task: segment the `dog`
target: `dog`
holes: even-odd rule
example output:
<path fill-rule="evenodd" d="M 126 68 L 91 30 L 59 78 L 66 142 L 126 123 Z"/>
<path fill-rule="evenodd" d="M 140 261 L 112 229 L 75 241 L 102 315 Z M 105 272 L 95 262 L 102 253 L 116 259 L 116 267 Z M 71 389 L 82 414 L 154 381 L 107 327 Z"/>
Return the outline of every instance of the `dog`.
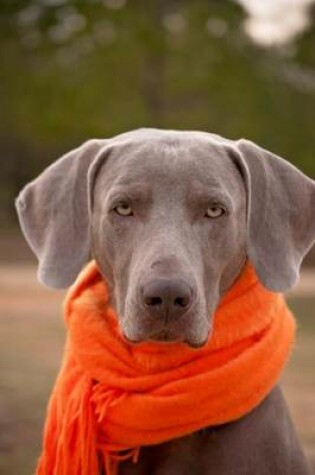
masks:
<path fill-rule="evenodd" d="M 56 288 L 64 288 L 71 285 L 86 262 L 93 256 L 108 284 L 111 302 L 117 313 L 121 332 L 134 345 L 144 341 L 154 341 L 164 345 L 178 340 L 193 348 L 202 348 L 211 337 L 214 325 L 213 315 L 221 300 L 239 276 L 247 260 L 251 262 L 262 284 L 273 292 L 285 292 L 297 283 L 301 262 L 315 241 L 315 182 L 285 160 L 247 140 L 234 141 L 206 132 L 139 129 L 108 139 L 92 139 L 67 154 L 46 169 L 39 177 L 24 188 L 16 202 L 20 223 L 26 238 L 39 260 L 38 277 L 43 284 Z M 299 442 L 280 388 L 277 384 L 258 407 L 237 421 L 210 427 L 161 444 L 143 447 L 137 465 L 127 460 L 120 464 L 120 475 L 248 475 L 308 475 L 310 471 Z"/>

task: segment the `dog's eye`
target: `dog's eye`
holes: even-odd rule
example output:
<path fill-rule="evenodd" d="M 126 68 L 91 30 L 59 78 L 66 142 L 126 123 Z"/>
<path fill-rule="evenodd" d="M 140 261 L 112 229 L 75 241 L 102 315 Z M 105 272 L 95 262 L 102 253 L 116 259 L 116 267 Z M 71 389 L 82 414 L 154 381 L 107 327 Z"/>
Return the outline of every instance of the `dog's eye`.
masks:
<path fill-rule="evenodd" d="M 129 216 L 133 215 L 133 211 L 131 205 L 127 203 L 121 203 L 115 207 L 114 210 L 118 215 L 123 216 Z"/>
<path fill-rule="evenodd" d="M 205 215 L 210 218 L 217 218 L 225 214 L 225 209 L 220 206 L 212 206 L 208 208 L 207 209 Z"/>

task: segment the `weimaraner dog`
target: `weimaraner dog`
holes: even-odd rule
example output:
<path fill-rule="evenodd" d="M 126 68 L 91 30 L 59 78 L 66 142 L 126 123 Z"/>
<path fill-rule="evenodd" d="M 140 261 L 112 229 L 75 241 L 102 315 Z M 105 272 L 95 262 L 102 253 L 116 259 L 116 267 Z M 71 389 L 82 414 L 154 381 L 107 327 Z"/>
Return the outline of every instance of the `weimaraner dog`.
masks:
<path fill-rule="evenodd" d="M 111 139 L 90 140 L 61 158 L 25 187 L 16 201 L 19 217 L 25 236 L 39 260 L 38 280 L 57 289 L 71 285 L 90 256 L 94 257 L 109 285 L 112 304 L 117 312 L 122 333 L 135 344 L 146 340 L 171 341 L 178 337 L 189 346 L 200 347 L 211 337 L 211 318 L 221 298 L 239 275 L 247 258 L 251 261 L 262 284 L 272 291 L 286 291 L 296 285 L 302 260 L 315 241 L 315 182 L 289 163 L 247 140 L 232 141 L 206 132 L 142 129 L 119 135 Z M 277 385 L 258 408 L 236 422 L 208 428 L 169 442 L 143 448 L 138 464 L 127 461 L 121 463 L 119 475 L 280 475 L 306 475 L 310 473 L 281 392 Z M 176 327 L 176 336 L 172 331 L 173 318 L 184 323 Z M 162 331 L 160 322 L 166 315 L 167 319 Z M 186 311 L 188 318 L 178 319 Z"/>

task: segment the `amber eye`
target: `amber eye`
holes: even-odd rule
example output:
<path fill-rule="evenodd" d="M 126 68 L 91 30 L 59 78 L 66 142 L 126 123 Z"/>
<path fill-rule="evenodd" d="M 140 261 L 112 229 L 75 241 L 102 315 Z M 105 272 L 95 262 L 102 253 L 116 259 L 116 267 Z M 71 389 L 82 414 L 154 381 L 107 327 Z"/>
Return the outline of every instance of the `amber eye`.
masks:
<path fill-rule="evenodd" d="M 121 203 L 114 208 L 114 210 L 118 215 L 123 216 L 129 216 L 133 215 L 133 211 L 131 206 L 127 203 Z"/>
<path fill-rule="evenodd" d="M 220 217 L 225 213 L 225 209 L 220 206 L 210 206 L 206 211 L 206 216 L 210 218 L 216 218 Z"/>

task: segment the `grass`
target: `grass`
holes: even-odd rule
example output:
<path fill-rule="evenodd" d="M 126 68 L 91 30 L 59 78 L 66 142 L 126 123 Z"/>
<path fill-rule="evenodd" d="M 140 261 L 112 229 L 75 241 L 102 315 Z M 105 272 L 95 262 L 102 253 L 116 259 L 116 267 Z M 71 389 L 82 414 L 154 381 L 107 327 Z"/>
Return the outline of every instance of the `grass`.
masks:
<path fill-rule="evenodd" d="M 8 266 L 3 268 L 0 277 L 0 303 L 1 307 L 0 320 L 0 473 L 7 474 L 24 475 L 33 473 L 40 450 L 43 425 L 47 401 L 61 361 L 65 334 L 61 313 L 61 304 L 64 294 L 43 289 L 35 280 L 35 272 L 32 266 L 28 269 L 21 269 Z M 315 373 L 314 369 L 315 353 L 315 298 L 299 298 L 295 297 L 288 300 L 297 318 L 299 330 L 295 351 L 282 379 L 282 383 L 292 416 L 311 464 L 315 469 Z"/>

